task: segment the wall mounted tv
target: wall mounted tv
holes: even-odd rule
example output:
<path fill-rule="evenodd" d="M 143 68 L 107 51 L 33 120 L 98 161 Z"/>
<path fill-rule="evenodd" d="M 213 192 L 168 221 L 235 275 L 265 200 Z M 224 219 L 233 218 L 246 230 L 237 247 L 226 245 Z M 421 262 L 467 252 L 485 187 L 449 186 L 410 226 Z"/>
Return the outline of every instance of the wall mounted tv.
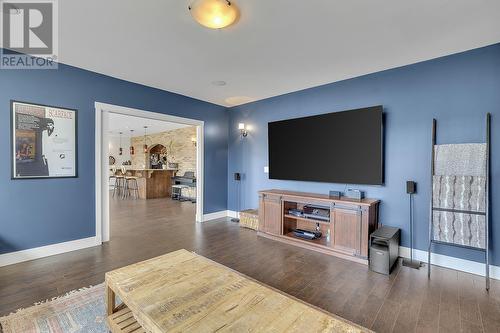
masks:
<path fill-rule="evenodd" d="M 366 108 L 272 122 L 268 124 L 269 177 L 273 179 L 311 181 L 352 184 L 363 184 L 382 185 L 384 180 L 383 173 L 383 106 L 375 106 Z"/>

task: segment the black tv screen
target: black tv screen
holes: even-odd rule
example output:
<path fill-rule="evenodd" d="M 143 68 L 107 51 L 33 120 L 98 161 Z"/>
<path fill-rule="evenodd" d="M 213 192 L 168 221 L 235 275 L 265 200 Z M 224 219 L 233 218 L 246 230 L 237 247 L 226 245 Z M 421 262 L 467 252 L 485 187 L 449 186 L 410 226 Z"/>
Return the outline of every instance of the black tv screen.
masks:
<path fill-rule="evenodd" d="M 271 179 L 312 181 L 335 183 L 383 185 L 383 106 L 375 106 L 366 108 L 272 122 L 268 123 L 269 163 L 269 175 Z"/>

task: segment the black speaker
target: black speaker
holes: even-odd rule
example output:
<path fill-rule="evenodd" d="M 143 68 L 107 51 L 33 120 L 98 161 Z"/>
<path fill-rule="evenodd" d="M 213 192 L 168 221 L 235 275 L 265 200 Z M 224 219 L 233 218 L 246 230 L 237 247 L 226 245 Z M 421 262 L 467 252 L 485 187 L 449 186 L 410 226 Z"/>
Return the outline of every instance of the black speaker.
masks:
<path fill-rule="evenodd" d="M 408 194 L 412 194 L 416 193 L 416 182 L 412 181 L 407 181 L 406 184 L 406 189 Z"/>
<path fill-rule="evenodd" d="M 234 173 L 234 180 L 236 181 L 240 181 L 241 179 L 241 174 L 239 173 Z"/>

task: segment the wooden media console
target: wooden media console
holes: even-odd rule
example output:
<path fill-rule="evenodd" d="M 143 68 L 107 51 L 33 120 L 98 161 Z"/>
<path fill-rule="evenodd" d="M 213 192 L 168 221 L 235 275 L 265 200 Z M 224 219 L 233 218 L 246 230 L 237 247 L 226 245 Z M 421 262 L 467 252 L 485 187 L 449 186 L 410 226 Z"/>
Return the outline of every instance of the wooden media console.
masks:
<path fill-rule="evenodd" d="M 370 233 L 378 228 L 378 209 L 380 201 L 375 199 L 363 199 L 359 201 L 347 198 L 333 199 L 327 195 L 280 190 L 266 190 L 259 192 L 259 224 L 258 235 L 279 241 L 365 264 L 368 264 L 368 245 Z M 307 217 L 300 217 L 289 214 L 289 209 L 297 209 L 302 210 L 305 205 L 316 205 L 330 210 L 329 220 L 320 220 Z M 310 240 L 297 237 L 293 232 L 294 229 L 316 230 L 317 225 L 322 233 L 321 238 Z M 331 238 L 327 239 L 328 230 Z"/>

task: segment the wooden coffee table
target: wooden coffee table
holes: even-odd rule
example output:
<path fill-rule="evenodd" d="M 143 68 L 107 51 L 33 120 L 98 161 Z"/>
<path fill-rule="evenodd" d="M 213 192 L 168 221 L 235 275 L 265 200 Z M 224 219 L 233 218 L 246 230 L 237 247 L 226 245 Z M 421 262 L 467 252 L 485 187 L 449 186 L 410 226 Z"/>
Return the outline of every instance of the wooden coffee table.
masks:
<path fill-rule="evenodd" d="M 258 282 L 211 260 L 185 250 L 181 250 L 108 272 L 105 277 L 108 321 L 111 332 L 150 332 L 154 333 L 173 332 L 249 332 L 367 332 L 368 330 L 312 306 Z M 119 305 L 115 306 L 115 294 L 123 302 Z"/>

